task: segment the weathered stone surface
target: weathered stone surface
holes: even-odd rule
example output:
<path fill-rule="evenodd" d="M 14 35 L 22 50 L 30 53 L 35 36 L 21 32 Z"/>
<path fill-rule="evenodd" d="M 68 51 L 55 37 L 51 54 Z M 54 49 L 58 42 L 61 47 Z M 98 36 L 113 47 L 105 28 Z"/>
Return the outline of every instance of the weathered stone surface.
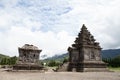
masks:
<path fill-rule="evenodd" d="M 66 62 L 66 63 L 61 64 L 63 65 L 59 65 L 57 69 L 55 70 L 59 72 L 64 71 L 68 71 L 69 63 L 70 62 Z"/>
<path fill-rule="evenodd" d="M 106 70 L 107 72 L 106 65 L 103 61 L 102 63 L 101 53 L 101 49 L 102 49 L 99 44 L 100 43 L 96 42 L 94 38 L 91 34 L 87 29 L 85 25 L 83 23 L 83 25 L 79 34 L 78 35 L 78 36 L 74 42 L 75 42 L 75 43 L 71 45 L 73 46 L 68 48 L 69 56 L 69 61 L 68 66 L 66 70 L 64 70 L 65 68 L 63 70 L 64 71 L 76 71 L 80 72 L 89 71 L 104 71 Z M 60 70 L 61 71 L 62 71 L 62 69 Z M 57 70 L 59 71 L 59 69 Z"/>
<path fill-rule="evenodd" d="M 40 52 L 43 50 L 38 49 L 38 47 L 32 45 L 26 44 L 21 48 L 18 48 L 19 52 L 19 58 L 16 65 L 13 66 L 13 69 L 16 70 L 39 70 L 43 68 L 43 67 L 39 62 L 39 58 Z"/>

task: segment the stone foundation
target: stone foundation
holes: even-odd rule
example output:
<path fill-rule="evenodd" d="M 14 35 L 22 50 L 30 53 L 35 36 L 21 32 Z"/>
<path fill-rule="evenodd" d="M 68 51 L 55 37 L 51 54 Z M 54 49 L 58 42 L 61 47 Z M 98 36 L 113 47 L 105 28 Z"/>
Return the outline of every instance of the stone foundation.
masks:
<path fill-rule="evenodd" d="M 69 63 L 68 71 L 72 71 L 75 72 L 73 71 L 78 72 L 94 72 L 92 71 L 97 72 L 102 72 L 107 71 L 109 70 L 105 67 L 108 65 L 102 62 L 100 63 L 75 63 L 77 64 L 73 63 Z"/>
<path fill-rule="evenodd" d="M 71 63 L 67 62 L 69 63 L 65 63 L 57 68 L 56 71 L 59 72 L 67 72 L 65 71 L 74 72 L 103 72 L 110 71 L 105 67 L 108 65 L 102 62 L 103 63 Z"/>
<path fill-rule="evenodd" d="M 41 70 L 45 67 L 42 66 L 36 65 L 29 65 L 23 64 L 25 65 L 18 64 L 13 66 L 13 70 Z"/>

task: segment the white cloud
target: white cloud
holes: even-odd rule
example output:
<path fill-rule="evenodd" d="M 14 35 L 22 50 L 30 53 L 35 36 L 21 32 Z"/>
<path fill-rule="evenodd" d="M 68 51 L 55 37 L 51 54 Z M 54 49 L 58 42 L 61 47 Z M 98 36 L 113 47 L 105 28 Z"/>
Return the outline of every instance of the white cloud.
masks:
<path fill-rule="evenodd" d="M 7 54 L 12 56 L 17 55 L 18 55 L 17 53 L 17 49 L 18 47 L 22 47 L 24 44 L 29 43 L 27 44 L 32 44 L 37 46 L 41 49 L 43 50 L 41 54 L 43 55 L 45 54 L 49 56 L 51 56 L 57 53 L 61 54 L 65 52 L 71 41 L 73 41 L 73 37 L 71 37 L 68 33 L 64 31 L 60 32 L 57 34 L 54 33 L 50 31 L 48 32 L 43 32 L 39 31 L 33 32 L 29 29 L 26 27 L 12 27 L 11 30 L 8 31 L 6 35 L 2 36 L 0 36 L 2 38 L 1 42 L 3 46 L 0 46 L 0 50 L 4 52 L 2 53 L 7 53 Z"/>
<path fill-rule="evenodd" d="M 48 1 L 40 0 L 30 0 L 32 1 L 26 0 L 27 1 L 19 0 L 1 0 L 0 3 L 0 46 L 0 53 L 5 53 L 5 54 L 13 56 L 14 55 L 18 55 L 17 48 L 22 46 L 27 43 L 32 44 L 37 46 L 44 51 L 40 54 L 44 55 L 45 54 L 49 56 L 51 56 L 55 54 L 59 54 L 67 52 L 67 48 L 72 44 L 73 44 L 75 38 L 78 34 L 82 25 L 83 24 L 87 24 L 86 25 L 90 31 L 101 45 L 103 49 L 110 48 L 116 48 L 120 47 L 119 45 L 120 41 L 119 33 L 120 31 L 119 29 L 120 23 L 119 24 L 120 18 L 120 10 L 119 12 L 120 4 L 119 6 L 120 1 L 118 0 L 98 0 L 100 1 L 94 0 L 93 1 L 87 0 L 82 1 L 80 0 L 52 0 Z"/>

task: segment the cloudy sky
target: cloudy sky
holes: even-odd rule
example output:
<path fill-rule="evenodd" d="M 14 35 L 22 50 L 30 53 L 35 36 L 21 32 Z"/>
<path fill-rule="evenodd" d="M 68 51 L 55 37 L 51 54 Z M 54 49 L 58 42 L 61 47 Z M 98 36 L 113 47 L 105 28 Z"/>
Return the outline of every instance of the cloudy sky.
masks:
<path fill-rule="evenodd" d="M 2 53 L 11 56 L 18 56 L 18 47 L 22 47 L 25 44 L 32 44 L 38 47 L 43 50 L 41 53 L 41 55 L 53 56 L 51 55 L 66 53 L 69 45 L 70 47 L 73 43 L 79 32 L 82 25 L 83 24 L 85 24 L 89 31 L 93 34 L 95 38 L 100 44 L 103 49 L 120 48 L 120 34 L 119 36 L 120 28 L 120 0 L 69 0 L 0 0 L 0 53 Z"/>

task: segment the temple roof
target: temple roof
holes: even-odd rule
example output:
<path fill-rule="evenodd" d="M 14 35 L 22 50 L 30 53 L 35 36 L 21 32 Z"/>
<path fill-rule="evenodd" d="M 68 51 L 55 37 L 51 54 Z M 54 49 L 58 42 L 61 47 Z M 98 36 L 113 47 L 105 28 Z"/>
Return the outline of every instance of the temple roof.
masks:
<path fill-rule="evenodd" d="M 88 31 L 86 26 L 85 25 L 84 23 L 81 29 L 79 34 L 78 35 L 78 36 L 74 42 L 75 42 L 72 46 L 72 47 L 76 47 L 77 48 L 81 46 L 87 45 L 88 46 L 100 47 L 98 42 L 96 42 L 93 35 Z"/>
<path fill-rule="evenodd" d="M 25 49 L 32 50 L 39 50 L 41 49 L 37 49 L 39 48 L 33 45 L 27 44 L 24 45 L 24 47 L 23 45 L 21 49 Z"/>

